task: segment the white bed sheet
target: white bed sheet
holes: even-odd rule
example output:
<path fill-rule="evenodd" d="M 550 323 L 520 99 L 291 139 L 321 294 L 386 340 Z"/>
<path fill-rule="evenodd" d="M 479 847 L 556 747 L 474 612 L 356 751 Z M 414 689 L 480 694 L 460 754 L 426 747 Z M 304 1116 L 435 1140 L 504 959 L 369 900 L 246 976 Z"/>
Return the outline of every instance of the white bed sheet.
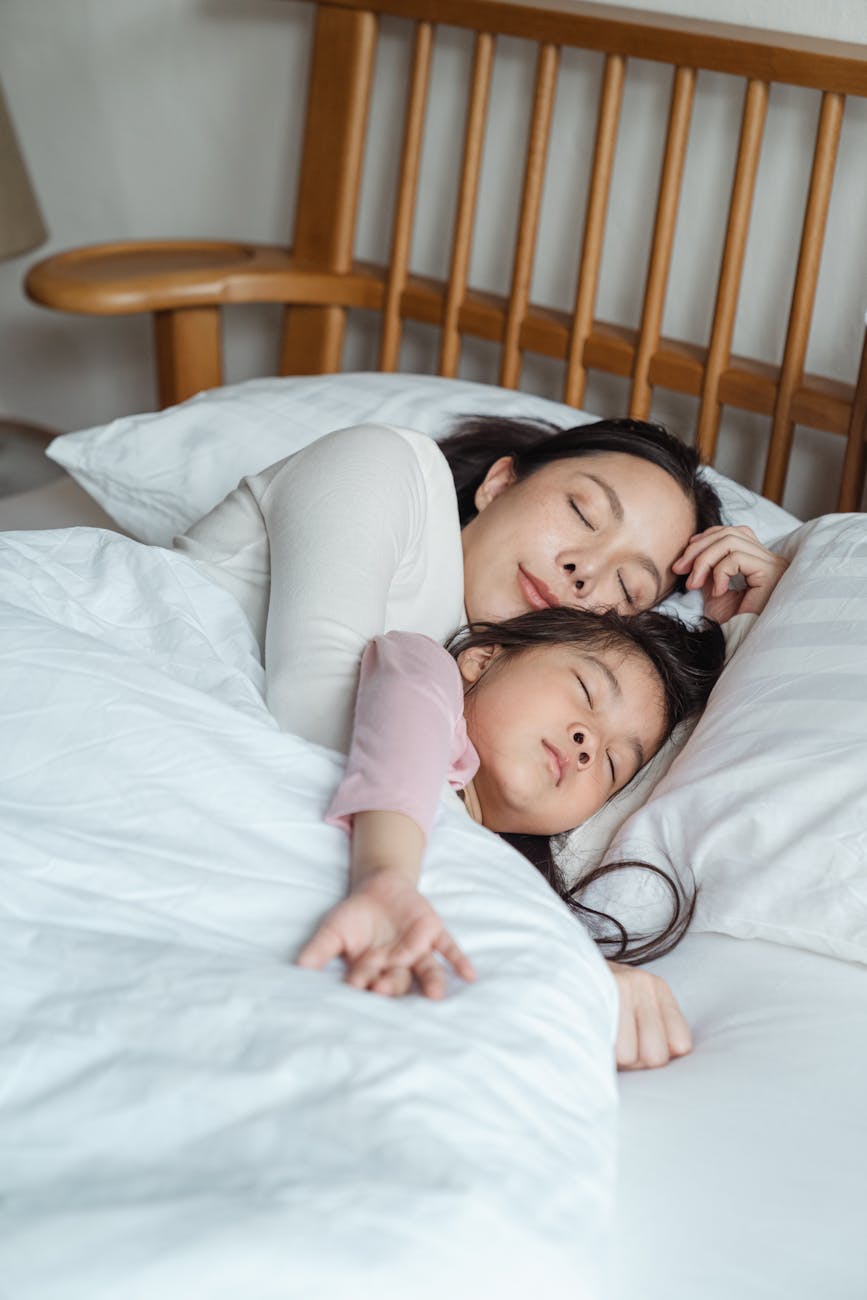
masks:
<path fill-rule="evenodd" d="M 694 1054 L 658 1071 L 621 1075 L 621 1134 L 615 1238 L 615 1279 L 611 1300 L 863 1300 L 867 1293 L 867 1103 L 867 967 L 773 943 L 696 933 L 651 968 L 668 980 L 694 1029 Z"/>
<path fill-rule="evenodd" d="M 454 983 L 445 1002 L 383 999 L 347 988 L 338 969 L 316 974 L 293 967 L 291 957 L 346 886 L 347 840 L 321 818 L 341 768 L 339 757 L 280 732 L 264 705 L 253 637 L 237 604 L 180 556 L 95 529 L 0 537 L 0 863 L 0 1184 L 0 1292 L 18 1300 L 202 1300 L 240 1296 L 325 1300 L 349 1293 L 391 1298 L 520 1297 L 539 1286 L 551 1300 L 601 1298 L 612 1210 L 616 1125 L 614 983 L 594 946 L 528 862 L 462 813 L 444 807 L 431 840 L 425 887 L 480 971 L 477 985 Z"/>

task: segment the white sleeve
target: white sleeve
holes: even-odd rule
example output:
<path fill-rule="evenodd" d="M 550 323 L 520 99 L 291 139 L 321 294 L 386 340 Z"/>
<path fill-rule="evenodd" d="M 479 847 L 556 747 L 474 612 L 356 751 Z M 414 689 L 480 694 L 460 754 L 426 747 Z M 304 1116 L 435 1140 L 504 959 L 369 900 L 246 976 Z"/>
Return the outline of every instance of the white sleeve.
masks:
<path fill-rule="evenodd" d="M 423 471 L 408 440 L 387 426 L 369 425 L 330 433 L 293 456 L 268 481 L 259 500 L 269 540 L 271 584 L 265 640 L 266 700 L 282 728 L 346 753 L 351 738 L 353 709 L 361 656 L 369 640 L 384 631 L 389 592 L 402 563 L 411 552 L 425 515 L 426 493 Z"/>

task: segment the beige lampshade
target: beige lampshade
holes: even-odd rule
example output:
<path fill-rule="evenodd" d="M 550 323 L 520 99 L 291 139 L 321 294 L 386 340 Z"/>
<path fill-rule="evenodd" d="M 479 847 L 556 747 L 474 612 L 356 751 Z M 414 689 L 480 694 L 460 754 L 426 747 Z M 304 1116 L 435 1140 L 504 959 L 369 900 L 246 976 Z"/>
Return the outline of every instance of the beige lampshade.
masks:
<path fill-rule="evenodd" d="M 35 195 L 31 186 L 24 161 L 19 148 L 13 124 L 8 112 L 4 95 L 0 86 L 0 259 L 6 259 L 36 247 L 46 239 L 47 233 Z"/>

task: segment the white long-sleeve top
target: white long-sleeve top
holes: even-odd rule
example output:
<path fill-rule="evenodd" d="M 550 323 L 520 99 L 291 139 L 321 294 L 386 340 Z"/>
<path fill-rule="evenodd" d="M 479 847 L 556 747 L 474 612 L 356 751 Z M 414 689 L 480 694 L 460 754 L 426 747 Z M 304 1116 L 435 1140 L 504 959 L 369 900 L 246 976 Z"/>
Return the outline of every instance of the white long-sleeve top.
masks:
<path fill-rule="evenodd" d="M 348 752 L 361 655 L 371 638 L 394 629 L 422 633 L 440 642 L 463 622 L 463 564 L 457 502 L 451 471 L 437 444 L 426 436 L 396 426 L 369 424 L 336 431 L 242 482 L 232 493 L 174 543 L 241 602 L 258 638 L 264 657 L 268 706 L 284 729 L 343 752 Z"/>

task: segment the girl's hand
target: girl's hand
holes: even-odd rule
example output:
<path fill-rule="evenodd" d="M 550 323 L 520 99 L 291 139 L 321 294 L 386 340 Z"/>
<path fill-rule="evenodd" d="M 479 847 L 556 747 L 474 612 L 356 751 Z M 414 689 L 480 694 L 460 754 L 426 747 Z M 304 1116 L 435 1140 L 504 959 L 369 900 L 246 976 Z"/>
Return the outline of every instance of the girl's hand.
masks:
<path fill-rule="evenodd" d="M 703 589 L 705 615 L 721 624 L 738 613 L 761 613 L 787 566 L 787 561 L 765 548 L 748 526 L 723 526 L 710 528 L 692 537 L 683 553 L 672 567 L 675 573 L 688 575 L 687 589 Z M 747 584 L 743 590 L 729 590 L 729 582 L 735 575 L 741 575 Z"/>
<path fill-rule="evenodd" d="M 435 910 L 408 880 L 396 871 L 380 870 L 364 878 L 347 898 L 332 909 L 299 956 L 298 964 L 309 969 L 321 969 L 332 959 L 341 955 L 347 963 L 347 982 L 353 987 L 398 997 L 410 991 L 414 976 L 424 996 L 437 999 L 445 995 L 445 974 L 436 954 L 441 953 L 463 979 L 475 980 L 474 968 L 444 927 Z"/>
<path fill-rule="evenodd" d="M 660 976 L 609 960 L 608 966 L 615 978 L 619 997 L 619 1018 L 615 1052 L 618 1070 L 634 1070 L 664 1066 L 673 1058 L 688 1054 L 693 1046 L 689 1027 L 667 983 Z"/>

